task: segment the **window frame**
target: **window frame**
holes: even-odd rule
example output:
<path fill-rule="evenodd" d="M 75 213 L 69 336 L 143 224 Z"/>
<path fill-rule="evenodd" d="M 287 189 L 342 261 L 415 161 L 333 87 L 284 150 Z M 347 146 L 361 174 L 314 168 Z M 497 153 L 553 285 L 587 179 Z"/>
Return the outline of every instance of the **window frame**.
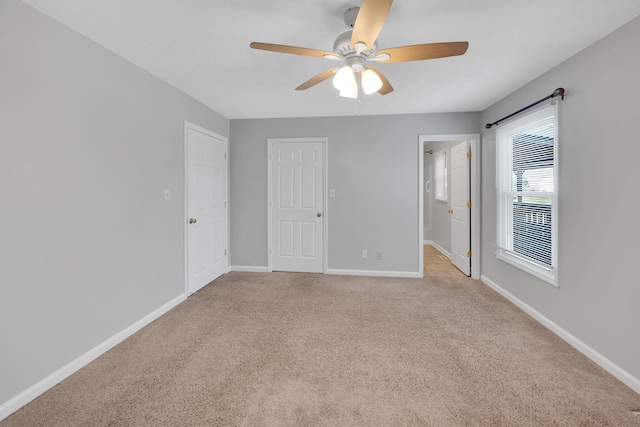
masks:
<path fill-rule="evenodd" d="M 558 189 L 559 161 L 558 155 L 559 139 L 558 122 L 559 114 L 557 102 L 549 102 L 532 111 L 522 114 L 497 128 L 496 133 L 496 203 L 497 207 L 496 218 L 496 254 L 497 258 L 534 276 L 558 288 Z M 509 163 L 501 172 L 500 168 L 505 164 L 502 159 L 506 155 L 512 157 L 513 139 L 509 137 L 526 131 L 527 122 L 537 115 L 547 115 L 547 110 L 552 113 L 553 127 L 553 193 L 540 193 L 551 200 L 551 267 L 545 264 L 502 246 L 503 237 L 510 238 L 512 246 L 514 241 L 513 224 L 513 218 L 508 212 L 509 205 L 508 198 L 513 199 L 513 188 L 505 189 L 505 174 L 511 175 L 513 171 L 513 164 Z M 535 122 L 527 124 L 532 128 L 536 126 Z M 505 149 L 505 144 L 509 145 Z"/>

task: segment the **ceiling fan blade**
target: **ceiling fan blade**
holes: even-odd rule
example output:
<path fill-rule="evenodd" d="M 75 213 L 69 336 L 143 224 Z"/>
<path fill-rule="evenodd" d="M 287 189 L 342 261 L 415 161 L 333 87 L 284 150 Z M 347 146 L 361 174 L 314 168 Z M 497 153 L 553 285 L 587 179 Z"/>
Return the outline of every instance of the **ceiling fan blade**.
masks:
<path fill-rule="evenodd" d="M 447 43 L 438 43 L 414 45 L 379 50 L 377 55 L 385 54 L 389 54 L 389 59 L 383 61 L 386 63 L 433 59 L 461 55 L 467 51 L 469 42 L 449 42 Z"/>
<path fill-rule="evenodd" d="M 375 42 L 387 18 L 393 0 L 363 0 L 362 4 L 358 12 L 356 20 L 354 24 L 351 41 L 351 45 L 355 48 L 357 43 L 364 43 L 367 49 L 371 48 Z"/>
<path fill-rule="evenodd" d="M 376 67 L 370 65 L 367 67 L 379 76 L 383 83 L 383 86 L 378 90 L 378 94 L 385 95 L 393 91 L 394 89 L 386 78 Z"/>
<path fill-rule="evenodd" d="M 295 89 L 298 90 L 305 90 L 331 77 L 334 75 L 334 71 L 340 67 L 334 67 L 319 74 L 310 79 L 302 84 Z"/>
<path fill-rule="evenodd" d="M 257 42 L 253 42 L 250 44 L 250 48 L 283 53 L 323 58 L 325 55 L 336 56 L 334 52 L 324 51 L 314 49 L 291 46 L 274 44 Z"/>

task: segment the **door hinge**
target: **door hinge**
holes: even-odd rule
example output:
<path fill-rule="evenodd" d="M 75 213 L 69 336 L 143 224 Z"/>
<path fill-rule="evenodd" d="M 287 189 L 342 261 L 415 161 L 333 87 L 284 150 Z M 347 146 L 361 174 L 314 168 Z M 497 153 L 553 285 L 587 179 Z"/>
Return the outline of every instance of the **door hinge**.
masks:
<path fill-rule="evenodd" d="M 224 255 L 227 256 L 227 249 L 225 249 Z"/>
<path fill-rule="evenodd" d="M 273 201 L 269 201 L 269 202 L 268 204 L 271 209 L 273 206 Z"/>
<path fill-rule="evenodd" d="M 472 202 L 470 201 L 468 201 L 467 206 L 470 210 L 472 207 Z"/>
<path fill-rule="evenodd" d="M 468 251 L 467 255 L 470 259 L 472 256 L 472 251 Z"/>
<path fill-rule="evenodd" d="M 269 153 L 269 160 L 273 160 L 273 156 L 272 153 Z"/>
<path fill-rule="evenodd" d="M 227 201 L 224 202 L 224 206 L 226 209 L 227 205 Z"/>
<path fill-rule="evenodd" d="M 269 253 L 272 254 L 273 254 L 273 249 L 271 248 L 269 248 Z"/>
<path fill-rule="evenodd" d="M 227 153 L 224 153 L 224 160 L 227 160 Z"/>
<path fill-rule="evenodd" d="M 467 156 L 468 158 L 472 158 L 472 152 L 469 151 L 467 154 Z"/>

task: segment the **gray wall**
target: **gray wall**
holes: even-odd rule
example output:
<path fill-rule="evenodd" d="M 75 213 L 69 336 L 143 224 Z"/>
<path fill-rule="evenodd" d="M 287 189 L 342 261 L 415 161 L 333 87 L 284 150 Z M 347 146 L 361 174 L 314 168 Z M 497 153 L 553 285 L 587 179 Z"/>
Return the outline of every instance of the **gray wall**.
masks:
<path fill-rule="evenodd" d="M 462 134 L 478 132 L 479 113 L 453 113 L 449 114 L 430 114 L 317 118 L 231 120 L 231 264 L 235 266 L 267 266 L 267 137 L 328 137 L 328 186 L 336 189 L 336 197 L 329 199 L 328 268 L 334 269 L 410 272 L 418 272 L 418 243 L 422 240 L 418 226 L 418 199 L 419 177 L 418 138 L 420 134 Z M 374 255 L 366 259 L 361 258 L 361 249 L 367 249 L 370 254 L 381 251 L 384 259 L 376 260 Z M 393 102 L 393 97 L 389 94 L 389 102 Z"/>
<path fill-rule="evenodd" d="M 559 289 L 547 284 L 497 259 L 494 253 L 496 228 L 495 195 L 495 131 L 483 131 L 482 194 L 482 274 L 502 287 L 553 321 L 635 377 L 640 379 L 640 342 L 637 338 L 640 325 L 640 294 L 637 248 L 640 237 L 638 225 L 638 165 L 640 157 L 638 130 L 640 101 L 640 17 L 636 19 L 553 69 L 483 112 L 481 124 L 491 122 L 551 93 L 556 87 L 565 87 L 567 95 L 559 110 Z"/>
<path fill-rule="evenodd" d="M 229 137 L 229 121 L 201 104 L 89 40 L 17 0 L 1 0 L 0 5 L 0 339 L 0 405 L 184 292 L 184 238 L 183 234 L 184 166 L 183 119 Z M 162 201 L 165 187 L 172 191 L 172 201 Z"/>

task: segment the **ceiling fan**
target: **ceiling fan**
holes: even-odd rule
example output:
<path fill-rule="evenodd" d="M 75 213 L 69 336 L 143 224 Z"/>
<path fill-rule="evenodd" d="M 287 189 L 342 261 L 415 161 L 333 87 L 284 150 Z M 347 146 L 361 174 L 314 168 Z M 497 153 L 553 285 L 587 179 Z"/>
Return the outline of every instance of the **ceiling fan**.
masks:
<path fill-rule="evenodd" d="M 349 98 L 357 98 L 359 85 L 365 94 L 379 93 L 385 95 L 394 90 L 390 83 L 378 69 L 368 62 L 389 63 L 433 59 L 461 55 L 468 50 L 468 42 L 455 42 L 423 44 L 383 49 L 379 49 L 376 40 L 385 22 L 392 4 L 393 0 L 363 0 L 361 7 L 354 7 L 347 10 L 344 15 L 345 24 L 353 29 L 338 36 L 334 43 L 332 52 L 300 47 L 257 42 L 251 42 L 250 47 L 255 49 L 322 58 L 345 62 L 344 66 L 331 68 L 313 77 L 296 88 L 296 90 L 305 90 L 333 76 L 333 85 L 340 91 L 340 95 Z"/>

